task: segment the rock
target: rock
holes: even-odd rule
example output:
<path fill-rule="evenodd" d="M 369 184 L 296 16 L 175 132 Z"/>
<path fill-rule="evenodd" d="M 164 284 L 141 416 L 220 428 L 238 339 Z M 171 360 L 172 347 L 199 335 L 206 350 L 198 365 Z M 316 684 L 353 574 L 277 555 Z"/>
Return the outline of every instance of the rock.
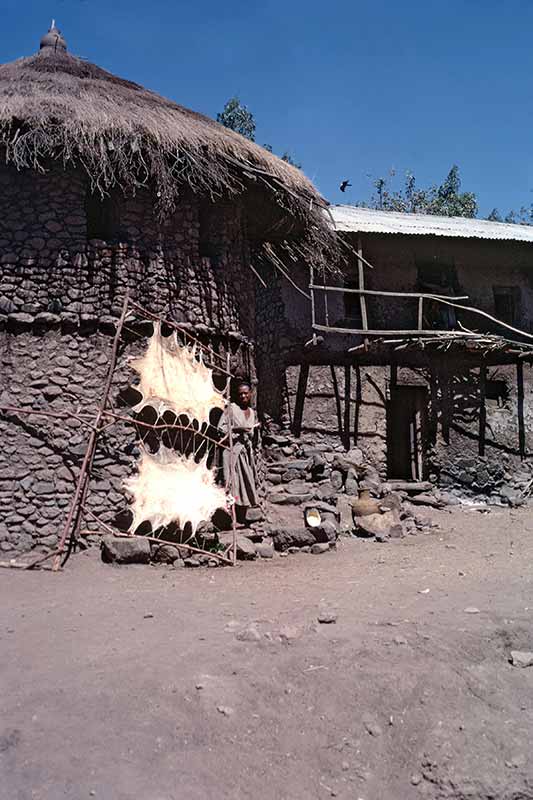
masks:
<path fill-rule="evenodd" d="M 251 507 L 246 509 L 246 522 L 250 523 L 262 521 L 264 518 L 263 510 L 259 507 Z"/>
<path fill-rule="evenodd" d="M 511 651 L 510 656 L 510 660 L 513 666 L 515 666 L 523 668 L 533 666 L 533 651 Z"/>
<path fill-rule="evenodd" d="M 272 544 L 265 543 L 255 544 L 256 553 L 260 558 L 271 559 L 274 557 L 274 549 Z"/>
<path fill-rule="evenodd" d="M 201 566 L 201 562 L 196 558 L 195 557 L 191 557 L 183 560 L 183 563 L 185 567 L 192 568 L 197 568 Z"/>
<path fill-rule="evenodd" d="M 317 542 L 311 546 L 311 554 L 320 554 L 329 551 L 330 547 L 328 542 Z"/>
<path fill-rule="evenodd" d="M 291 444 L 290 440 L 287 436 L 281 435 L 269 434 L 265 434 L 264 441 L 267 446 L 273 444 L 279 447 L 284 447 Z"/>
<path fill-rule="evenodd" d="M 354 526 L 352 516 L 352 502 L 353 498 L 346 495 L 339 495 L 337 498 L 336 510 L 339 516 L 339 532 L 343 534 L 352 532 Z"/>
<path fill-rule="evenodd" d="M 329 543 L 336 541 L 338 532 L 336 525 L 331 522 L 326 520 L 319 526 L 310 529 L 313 533 L 318 544 L 327 544 L 329 549 Z"/>
<path fill-rule="evenodd" d="M 410 502 L 415 505 L 424 505 L 431 506 L 436 508 L 440 508 L 442 506 L 442 502 L 432 495 L 425 493 L 421 493 L 410 497 Z"/>
<path fill-rule="evenodd" d="M 384 496 L 379 502 L 380 510 L 395 510 L 400 512 L 402 505 L 402 496 L 397 492 L 391 492 Z"/>
<path fill-rule="evenodd" d="M 472 614 L 476 614 L 480 613 L 480 610 L 476 607 L 472 607 L 466 607 L 464 610 L 465 613 Z"/>
<path fill-rule="evenodd" d="M 156 563 L 173 564 L 180 556 L 180 552 L 177 547 L 167 544 L 158 545 L 153 543 L 152 548 L 152 561 Z"/>
<path fill-rule="evenodd" d="M 406 638 L 402 636 L 398 635 L 399 636 L 395 636 L 393 640 L 396 645 L 405 645 L 408 643 Z"/>
<path fill-rule="evenodd" d="M 233 715 L 234 711 L 231 707 L 220 705 L 217 706 L 217 711 L 223 715 L 228 717 L 232 715 Z"/>
<path fill-rule="evenodd" d="M 300 472 L 296 470 L 288 469 L 281 475 L 281 479 L 283 483 L 289 483 L 294 480 L 298 479 L 300 476 Z"/>
<path fill-rule="evenodd" d="M 343 475 L 341 471 L 336 469 L 332 470 L 330 479 L 331 485 L 335 491 L 340 491 L 343 486 Z"/>
<path fill-rule="evenodd" d="M 320 499 L 324 501 L 330 499 L 336 498 L 337 493 L 333 486 L 329 483 L 324 485 L 323 485 L 318 488 L 318 495 Z"/>
<path fill-rule="evenodd" d="M 236 538 L 236 542 L 237 560 L 252 560 L 257 558 L 256 547 L 247 537 L 238 535 Z"/>
<path fill-rule="evenodd" d="M 382 730 L 380 726 L 373 718 L 366 714 L 363 718 L 363 724 L 366 730 L 370 735 L 374 737 L 378 737 L 382 735 Z"/>
<path fill-rule="evenodd" d="M 281 494 L 269 495 L 269 501 L 277 505 L 299 505 L 312 499 L 312 493 L 304 494 Z"/>
<path fill-rule="evenodd" d="M 116 537 L 110 534 L 104 536 L 101 543 L 101 548 L 102 560 L 107 563 L 126 564 L 148 564 L 150 561 L 151 553 L 150 542 L 142 537 Z"/>
<path fill-rule="evenodd" d="M 258 630 L 256 626 L 252 624 L 246 628 L 236 634 L 236 640 L 244 642 L 257 642 L 261 640 L 261 635 Z"/>
<path fill-rule="evenodd" d="M 499 493 L 503 501 L 507 503 L 512 507 L 517 507 L 522 505 L 525 503 L 525 499 L 521 492 L 514 490 L 507 486 L 503 486 L 499 491 Z"/>
<path fill-rule="evenodd" d="M 316 539 L 312 531 L 304 527 L 299 528 L 282 528 L 270 530 L 270 533 L 275 549 L 283 551 L 293 547 L 300 548 L 304 546 L 309 546 L 315 543 Z"/>
<path fill-rule="evenodd" d="M 394 492 L 398 491 L 402 492 L 406 492 L 410 494 L 415 494 L 425 492 L 431 492 L 434 488 L 432 483 L 428 482 L 388 481 L 383 486 L 383 492 Z"/>
<path fill-rule="evenodd" d="M 292 480 L 287 484 L 286 489 L 287 493 L 295 494 L 299 495 L 303 495 L 308 493 L 312 487 L 304 481 L 300 480 Z"/>
<path fill-rule="evenodd" d="M 290 626 L 284 626 L 279 632 L 279 636 L 280 640 L 286 644 L 290 644 L 298 639 L 300 635 L 300 631 L 296 627 Z"/>
<path fill-rule="evenodd" d="M 344 474 L 348 474 L 350 470 L 356 470 L 357 467 L 361 467 L 364 459 L 362 451 L 357 448 L 355 448 L 343 454 L 335 454 L 332 461 L 332 469 L 339 470 Z"/>
<path fill-rule="evenodd" d="M 268 472 L 266 476 L 266 481 L 271 484 L 274 485 L 278 485 L 282 483 L 282 476 L 278 474 L 272 472 Z"/>
<path fill-rule="evenodd" d="M 378 513 L 369 515 L 362 517 L 353 517 L 357 535 L 368 537 L 374 536 L 380 541 L 385 541 L 393 534 L 402 536 L 401 524 L 396 513 L 389 511 L 382 514 Z"/>
<path fill-rule="evenodd" d="M 350 495 L 354 495 L 354 496 L 358 494 L 358 484 L 356 472 L 352 467 L 348 471 L 345 483 L 345 492 Z"/>
<path fill-rule="evenodd" d="M 419 773 L 415 773 L 411 776 L 410 780 L 412 785 L 417 786 L 420 784 L 423 779 L 423 776 Z"/>
<path fill-rule="evenodd" d="M 333 611 L 328 609 L 324 609 L 318 614 L 317 619 L 319 623 L 324 624 L 335 624 L 337 621 L 337 613 Z"/>

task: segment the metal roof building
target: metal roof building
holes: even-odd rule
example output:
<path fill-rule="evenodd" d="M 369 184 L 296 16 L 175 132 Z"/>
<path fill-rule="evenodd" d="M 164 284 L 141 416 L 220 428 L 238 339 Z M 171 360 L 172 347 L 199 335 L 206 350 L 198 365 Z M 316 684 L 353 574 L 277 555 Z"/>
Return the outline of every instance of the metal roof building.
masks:
<path fill-rule="evenodd" d="M 497 222 L 461 217 L 449 217 L 377 210 L 349 205 L 335 205 L 329 209 L 337 231 L 346 232 L 450 237 L 527 242 L 533 243 L 533 226 Z"/>

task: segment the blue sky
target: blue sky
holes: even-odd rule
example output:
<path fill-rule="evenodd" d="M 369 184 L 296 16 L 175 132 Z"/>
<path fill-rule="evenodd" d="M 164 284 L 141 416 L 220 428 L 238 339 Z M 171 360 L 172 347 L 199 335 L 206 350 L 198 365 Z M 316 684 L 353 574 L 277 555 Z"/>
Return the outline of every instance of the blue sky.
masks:
<path fill-rule="evenodd" d="M 258 142 L 270 142 L 276 152 L 290 151 L 324 195 L 334 203 L 368 199 L 372 180 L 395 169 L 398 176 L 411 169 L 421 185 L 442 180 L 453 162 L 460 165 L 464 189 L 477 192 L 482 216 L 496 206 L 503 212 L 533 202 L 532 84 L 533 80 L 533 3 L 529 0 L 467 0 L 396 2 L 389 0 L 265 0 L 260 3 L 237 0 L 186 2 L 163 0 L 0 0 L 2 10 L 1 63 L 34 52 L 52 17 L 56 18 L 71 51 L 207 115 L 215 116 L 230 96 L 237 94 L 256 116 Z M 344 195 L 337 190 L 339 182 L 349 177 L 354 187 Z"/>

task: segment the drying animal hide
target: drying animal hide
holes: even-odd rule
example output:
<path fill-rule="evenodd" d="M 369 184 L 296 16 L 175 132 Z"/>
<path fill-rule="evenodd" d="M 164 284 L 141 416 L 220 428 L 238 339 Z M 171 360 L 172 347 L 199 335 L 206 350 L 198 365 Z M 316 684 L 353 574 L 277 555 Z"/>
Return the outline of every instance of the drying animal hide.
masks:
<path fill-rule="evenodd" d="M 138 474 L 124 481 L 125 489 L 133 496 L 132 510 L 133 514 L 132 532 L 144 521 L 150 522 L 153 530 L 174 522 L 182 529 L 188 521 L 192 525 L 193 535 L 201 521 L 208 521 L 216 510 L 227 506 L 226 492 L 215 484 L 214 472 L 207 468 L 206 460 L 196 463 L 193 456 L 186 457 L 162 446 L 157 454 L 150 454 L 146 451 L 142 452 L 138 465 Z"/>
<path fill-rule="evenodd" d="M 179 415 L 183 414 L 202 423 L 208 421 L 210 410 L 214 408 L 224 409 L 225 403 L 223 395 L 214 388 L 212 380 L 212 370 L 203 363 L 201 352 L 197 358 L 196 347 L 183 346 L 178 341 L 175 333 L 168 337 L 161 337 L 160 323 L 157 323 L 144 355 L 131 361 L 131 365 L 140 375 L 140 384 L 137 388 L 143 398 L 133 409 L 138 412 L 147 405 L 154 407 L 160 415 L 167 409 Z"/>

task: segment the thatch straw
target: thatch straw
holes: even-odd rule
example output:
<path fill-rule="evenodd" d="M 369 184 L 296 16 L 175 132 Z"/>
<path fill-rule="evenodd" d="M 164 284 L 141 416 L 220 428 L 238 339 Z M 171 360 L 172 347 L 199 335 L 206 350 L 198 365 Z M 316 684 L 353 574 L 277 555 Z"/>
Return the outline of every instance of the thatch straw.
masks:
<path fill-rule="evenodd" d="M 43 41 L 40 53 L 0 66 L 0 145 L 8 162 L 18 167 L 46 171 L 52 161 L 84 167 L 93 190 L 105 193 L 114 186 L 128 193 L 142 186 L 154 187 L 160 211 L 167 213 L 173 209 L 183 185 L 187 184 L 196 192 L 214 197 L 241 194 L 253 183 L 269 189 L 277 206 L 281 206 L 287 214 L 324 233 L 327 225 L 322 209 L 326 204 L 303 173 L 252 142 L 202 115 L 189 110 L 134 83 L 120 78 L 67 52 L 57 30 L 53 29 Z M 53 47 L 54 36 L 61 43 L 61 47 Z"/>

